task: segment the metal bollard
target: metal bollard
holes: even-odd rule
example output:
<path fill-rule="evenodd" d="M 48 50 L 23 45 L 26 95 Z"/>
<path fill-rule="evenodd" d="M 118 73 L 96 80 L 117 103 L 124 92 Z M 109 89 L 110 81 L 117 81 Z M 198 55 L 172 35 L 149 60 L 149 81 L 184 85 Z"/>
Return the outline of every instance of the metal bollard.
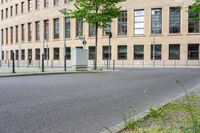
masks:
<path fill-rule="evenodd" d="M 113 60 L 113 71 L 115 71 L 115 60 Z"/>
<path fill-rule="evenodd" d="M 15 62 L 14 55 L 14 51 L 12 54 L 12 63 L 13 61 L 12 69 L 12 73 L 16 73 L 15 70 Z"/>

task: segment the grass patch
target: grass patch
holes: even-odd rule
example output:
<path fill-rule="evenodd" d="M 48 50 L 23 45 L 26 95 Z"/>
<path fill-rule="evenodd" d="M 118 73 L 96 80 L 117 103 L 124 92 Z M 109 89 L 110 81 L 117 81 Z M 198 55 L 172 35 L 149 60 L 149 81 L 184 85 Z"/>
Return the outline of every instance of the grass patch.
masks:
<path fill-rule="evenodd" d="M 131 119 L 124 121 L 124 130 L 118 133 L 144 133 L 142 132 L 149 133 L 155 133 L 159 132 L 164 133 L 200 133 L 200 95 L 191 94 L 189 95 L 184 97 L 168 104 L 160 107 L 161 108 L 150 108 L 147 114 L 144 118 L 138 120 L 136 119 Z M 188 100 L 190 101 L 190 105 L 188 104 Z M 191 115 L 191 110 L 192 112 L 192 118 Z"/>

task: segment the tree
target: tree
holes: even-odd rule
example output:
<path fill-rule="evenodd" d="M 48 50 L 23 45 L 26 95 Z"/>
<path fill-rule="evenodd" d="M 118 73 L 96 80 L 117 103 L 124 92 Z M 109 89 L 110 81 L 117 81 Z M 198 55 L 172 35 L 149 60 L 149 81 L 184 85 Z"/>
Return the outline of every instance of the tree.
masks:
<path fill-rule="evenodd" d="M 188 11 L 188 13 L 192 13 L 199 14 L 200 12 L 200 0 L 195 0 L 195 1 L 192 5 Z M 200 19 L 199 15 L 189 18 L 194 21 L 199 21 Z"/>
<path fill-rule="evenodd" d="M 97 67 L 97 52 L 98 36 L 98 32 L 99 28 L 102 28 L 106 26 L 107 24 L 112 22 L 114 18 L 116 18 L 120 15 L 121 7 L 117 7 L 117 3 L 118 3 L 122 0 L 75 0 L 74 7 L 75 5 L 75 9 L 73 10 L 64 10 L 66 9 L 61 10 L 61 13 L 65 16 L 76 19 L 78 19 L 82 18 L 84 22 L 86 22 L 95 26 L 96 35 L 95 36 L 95 61 L 94 68 L 96 71 Z"/>

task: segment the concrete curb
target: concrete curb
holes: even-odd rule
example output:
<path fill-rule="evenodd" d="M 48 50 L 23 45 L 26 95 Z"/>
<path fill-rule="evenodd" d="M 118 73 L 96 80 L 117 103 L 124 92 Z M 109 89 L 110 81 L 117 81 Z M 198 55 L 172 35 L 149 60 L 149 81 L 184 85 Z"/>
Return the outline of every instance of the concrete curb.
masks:
<path fill-rule="evenodd" d="M 95 73 L 99 73 L 112 72 L 110 71 L 98 71 L 100 72 L 96 71 L 79 71 L 81 72 L 78 71 L 76 72 L 45 72 L 41 73 L 43 72 L 34 73 L 30 73 L 16 74 L 12 74 L 0 75 L 0 78 L 16 77 L 29 76 L 35 76 L 50 75 L 54 75 L 69 74 L 81 74 L 86 73 L 90 74 Z"/>
<path fill-rule="evenodd" d="M 123 130 L 124 128 L 124 122 L 121 122 L 111 127 L 106 129 L 106 130 L 99 132 L 100 133 L 117 133 Z M 170 99 L 164 102 L 163 102 L 156 106 L 153 106 L 158 108 L 160 107 L 176 100 L 181 98 L 181 97 L 185 96 L 185 93 L 183 93 L 181 94 L 176 97 Z M 144 111 L 137 114 L 137 119 L 135 120 L 138 120 L 142 118 L 143 118 L 149 114 L 145 113 L 149 110 L 148 109 Z M 200 82 L 199 84 L 195 86 L 195 87 L 188 91 L 188 93 L 194 92 L 200 90 Z"/>

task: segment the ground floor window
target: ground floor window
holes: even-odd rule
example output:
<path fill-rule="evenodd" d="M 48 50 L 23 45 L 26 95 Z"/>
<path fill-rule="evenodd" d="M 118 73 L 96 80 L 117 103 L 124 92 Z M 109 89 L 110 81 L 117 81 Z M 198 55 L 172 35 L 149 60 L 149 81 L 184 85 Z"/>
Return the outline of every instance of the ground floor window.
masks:
<path fill-rule="evenodd" d="M 89 46 L 89 60 L 95 60 L 95 46 Z"/>
<path fill-rule="evenodd" d="M 71 60 L 71 47 L 66 47 L 66 58 L 67 60 Z"/>
<path fill-rule="evenodd" d="M 15 52 L 15 59 L 18 60 L 19 58 L 19 51 L 17 49 Z"/>
<path fill-rule="evenodd" d="M 199 44 L 188 44 L 188 60 L 198 60 L 199 58 Z"/>
<path fill-rule="evenodd" d="M 144 58 L 144 45 L 134 45 L 134 59 L 137 60 L 143 60 Z"/>
<path fill-rule="evenodd" d="M 59 48 L 54 48 L 54 57 L 53 55 L 54 59 L 55 60 L 59 60 L 59 52 L 60 52 Z"/>
<path fill-rule="evenodd" d="M 40 49 L 35 49 L 35 60 L 40 60 Z"/>
<path fill-rule="evenodd" d="M 23 50 L 25 49 L 21 50 L 21 60 L 25 60 L 25 50 Z"/>
<path fill-rule="evenodd" d="M 4 51 L 2 51 L 2 60 L 4 60 Z"/>
<path fill-rule="evenodd" d="M 32 49 L 28 49 L 28 60 L 32 60 Z"/>
<path fill-rule="evenodd" d="M 10 53 L 10 60 L 13 60 L 13 50 L 11 50 Z"/>
<path fill-rule="evenodd" d="M 154 50 L 153 50 L 154 49 L 154 45 L 153 44 L 151 45 L 151 60 L 153 60 L 153 58 L 155 56 L 155 60 L 161 60 L 162 59 L 162 50 L 161 50 L 162 49 L 162 45 L 161 44 L 155 44 L 155 53 L 153 52 Z M 155 55 L 154 55 L 155 54 Z"/>
<path fill-rule="evenodd" d="M 49 48 L 44 48 L 44 60 L 49 60 Z"/>
<path fill-rule="evenodd" d="M 127 60 L 127 46 L 125 45 L 119 45 L 118 48 L 118 60 Z"/>
<path fill-rule="evenodd" d="M 180 58 L 180 44 L 169 44 L 169 60 L 179 60 Z"/>
<path fill-rule="evenodd" d="M 112 49 L 111 51 L 111 46 L 103 46 L 103 60 L 109 60 L 109 57 L 111 59 L 112 54 L 111 53 Z"/>

